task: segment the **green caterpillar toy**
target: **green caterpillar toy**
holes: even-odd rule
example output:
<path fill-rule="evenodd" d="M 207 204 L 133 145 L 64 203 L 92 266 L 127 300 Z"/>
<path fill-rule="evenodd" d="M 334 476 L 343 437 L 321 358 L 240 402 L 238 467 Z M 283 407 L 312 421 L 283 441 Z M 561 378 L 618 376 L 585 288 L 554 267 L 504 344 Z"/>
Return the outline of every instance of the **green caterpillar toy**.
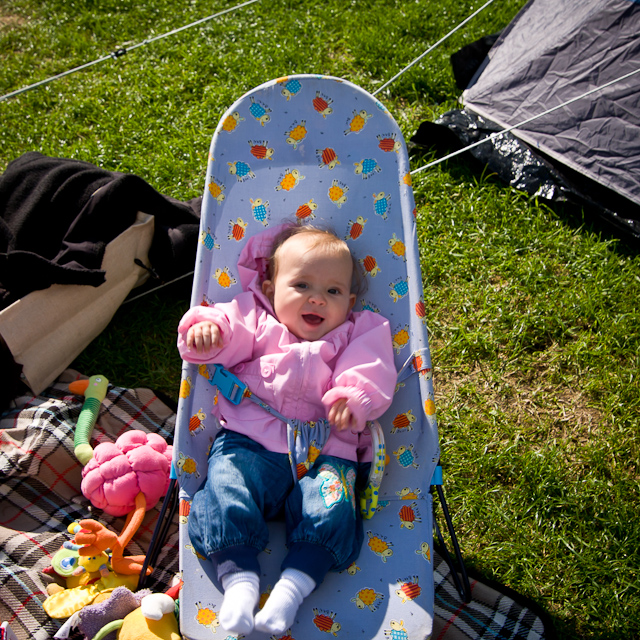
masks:
<path fill-rule="evenodd" d="M 74 439 L 74 455 L 84 467 L 93 457 L 93 449 L 89 443 L 91 433 L 98 417 L 100 406 L 106 395 L 109 382 L 105 376 L 101 375 L 91 376 L 88 380 L 79 380 L 69 384 L 69 389 L 73 394 L 85 396 L 85 400 L 78 419 Z"/>

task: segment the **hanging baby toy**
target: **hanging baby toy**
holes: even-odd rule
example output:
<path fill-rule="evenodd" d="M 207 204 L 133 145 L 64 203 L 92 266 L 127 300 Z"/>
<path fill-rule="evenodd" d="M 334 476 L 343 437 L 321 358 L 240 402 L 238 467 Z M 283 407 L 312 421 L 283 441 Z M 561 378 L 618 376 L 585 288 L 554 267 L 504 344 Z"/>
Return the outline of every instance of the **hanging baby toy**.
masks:
<path fill-rule="evenodd" d="M 70 383 L 69 388 L 72 393 L 86 396 L 78 421 L 74 441 L 74 453 L 83 466 L 81 491 L 96 507 L 113 516 L 127 516 L 123 531 L 119 536 L 94 519 L 86 519 L 69 525 L 68 530 L 73 536 L 54 556 L 50 570 L 44 572 L 54 574 L 65 580 L 66 588 L 51 584 L 47 589 L 49 596 L 43 603 L 44 610 L 53 618 L 67 618 L 120 585 L 135 589 L 146 556 L 124 556 L 124 550 L 142 523 L 146 511 L 154 507 L 167 490 L 170 482 L 169 474 L 173 448 L 159 435 L 138 430 L 127 431 L 114 442 L 103 442 L 92 449 L 89 439 L 98 417 L 101 405 L 106 396 L 109 382 L 106 377 L 100 375 Z"/>
<path fill-rule="evenodd" d="M 113 443 L 104 441 L 93 449 L 89 443 L 90 435 L 98 416 L 101 403 L 106 395 L 109 380 L 101 375 L 71 383 L 69 388 L 72 393 L 84 394 L 85 400 L 78 422 L 74 443 L 74 454 L 83 465 L 81 491 L 96 507 L 113 516 L 127 516 L 122 533 L 118 536 L 94 520 L 82 520 L 75 538 L 76 543 L 82 546 L 80 555 L 97 555 L 111 548 L 111 568 L 117 573 L 125 575 L 140 574 L 145 556 L 123 556 L 124 549 L 140 526 L 147 510 L 152 509 L 166 493 L 169 485 L 172 449 L 160 435 L 139 430 L 126 431 Z"/>

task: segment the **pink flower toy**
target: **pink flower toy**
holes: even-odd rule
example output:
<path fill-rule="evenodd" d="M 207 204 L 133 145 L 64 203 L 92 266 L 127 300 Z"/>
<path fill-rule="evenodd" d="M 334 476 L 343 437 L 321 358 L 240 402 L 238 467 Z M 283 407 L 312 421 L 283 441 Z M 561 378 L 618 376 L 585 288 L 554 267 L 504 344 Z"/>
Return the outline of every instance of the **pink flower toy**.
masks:
<path fill-rule="evenodd" d="M 93 456 L 82 470 L 81 491 L 97 507 L 111 515 L 123 516 L 135 509 L 136 498 L 140 492 L 144 495 L 147 510 L 152 509 L 166 493 L 170 482 L 169 474 L 171 465 L 172 449 L 160 435 L 136 430 L 123 433 L 114 443 L 105 442 L 96 446 L 93 452 Z"/>

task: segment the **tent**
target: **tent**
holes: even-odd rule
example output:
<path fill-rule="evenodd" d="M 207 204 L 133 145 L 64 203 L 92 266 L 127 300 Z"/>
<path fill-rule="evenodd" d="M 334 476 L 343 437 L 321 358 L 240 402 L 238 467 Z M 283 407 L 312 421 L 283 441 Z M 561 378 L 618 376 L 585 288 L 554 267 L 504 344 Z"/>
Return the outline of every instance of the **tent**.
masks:
<path fill-rule="evenodd" d="M 517 128 L 474 149 L 473 154 L 487 164 L 501 165 L 501 173 L 533 193 L 553 199 L 568 199 L 598 208 L 601 216 L 627 236 L 640 240 L 640 37 L 640 3 L 636 0 L 530 0 L 503 32 L 484 41 L 490 48 L 462 93 L 463 111 L 445 113 L 436 123 L 449 127 L 465 145 L 501 129 Z M 452 59 L 457 80 L 461 76 L 460 67 L 469 62 L 463 51 Z M 425 137 L 418 134 L 414 142 L 420 143 Z M 479 50 L 477 44 L 466 53 Z"/>

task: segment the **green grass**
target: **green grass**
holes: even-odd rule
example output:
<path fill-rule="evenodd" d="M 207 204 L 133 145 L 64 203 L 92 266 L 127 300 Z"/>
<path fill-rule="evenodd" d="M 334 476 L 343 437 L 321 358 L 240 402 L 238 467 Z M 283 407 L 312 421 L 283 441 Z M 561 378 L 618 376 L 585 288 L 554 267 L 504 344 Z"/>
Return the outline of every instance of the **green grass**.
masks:
<path fill-rule="evenodd" d="M 554 211 L 484 175 L 477 175 L 457 158 L 415 176 L 421 256 L 434 364 L 438 412 L 447 494 L 468 565 L 536 600 L 550 612 L 562 638 L 640 638 L 640 585 L 637 550 L 640 545 L 638 465 L 640 338 L 640 261 L 637 255 L 570 212 Z M 478 7 L 482 2 L 300 1 L 263 1 L 0 104 L 0 168 L 27 150 L 86 160 L 108 169 L 137 173 L 163 194 L 186 200 L 202 194 L 209 141 L 221 114 L 242 93 L 268 79 L 293 73 L 327 73 L 347 78 L 372 92 Z M 168 0 L 5 0 L 0 6 L 0 95 L 227 8 L 230 3 Z M 176 323 L 189 304 L 188 281 L 122 306 L 107 329 L 73 364 L 84 373 L 102 372 L 119 386 L 153 386 L 176 399 L 181 365 L 174 346 Z M 498 1 L 380 95 L 409 139 L 420 123 L 456 106 L 458 95 L 448 57 L 462 45 L 504 27 L 524 2 Z"/>
<path fill-rule="evenodd" d="M 640 596 L 636 551 L 640 530 L 636 514 L 639 502 L 637 466 L 640 396 L 638 387 L 640 320 L 634 306 L 640 292 L 639 261 L 614 242 L 573 224 L 524 196 L 487 181 L 478 182 L 458 169 L 453 177 L 443 169 L 427 177 L 417 189 L 425 205 L 420 212 L 421 246 L 426 289 L 434 302 L 430 323 L 440 429 L 451 506 L 468 563 L 488 576 L 508 584 L 546 604 L 555 617 L 562 637 L 637 638 L 640 629 L 636 613 Z"/>

